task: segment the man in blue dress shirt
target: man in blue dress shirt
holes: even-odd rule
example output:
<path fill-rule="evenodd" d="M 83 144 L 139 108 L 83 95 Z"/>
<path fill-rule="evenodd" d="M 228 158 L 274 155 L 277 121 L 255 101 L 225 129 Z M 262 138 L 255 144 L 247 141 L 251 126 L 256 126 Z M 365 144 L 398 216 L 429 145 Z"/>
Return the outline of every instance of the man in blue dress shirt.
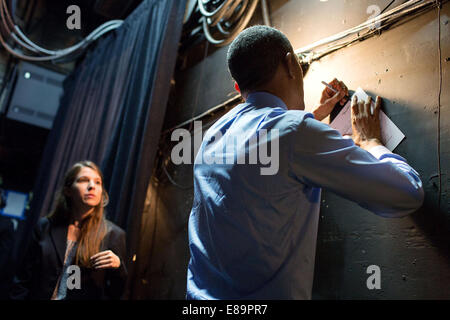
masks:
<path fill-rule="evenodd" d="M 303 74 L 290 42 L 279 30 L 264 26 L 255 26 L 242 31 L 230 46 L 227 59 L 230 72 L 238 84 L 245 102 L 235 107 L 217 121 L 206 133 L 194 163 L 194 199 L 189 221 L 189 243 L 191 256 L 187 273 L 187 299 L 311 299 L 321 188 L 329 190 L 383 217 L 401 217 L 416 211 L 423 203 L 423 188 L 418 173 L 400 156 L 391 152 L 382 145 L 378 115 L 381 100 L 377 97 L 374 113 L 370 112 L 370 102 L 352 100 L 353 139 L 345 139 L 335 130 L 320 121 L 329 115 L 335 104 L 342 100 L 347 91 L 343 82 L 334 81 L 337 94 L 326 88 L 322 95 L 321 105 L 312 113 L 304 112 Z"/>

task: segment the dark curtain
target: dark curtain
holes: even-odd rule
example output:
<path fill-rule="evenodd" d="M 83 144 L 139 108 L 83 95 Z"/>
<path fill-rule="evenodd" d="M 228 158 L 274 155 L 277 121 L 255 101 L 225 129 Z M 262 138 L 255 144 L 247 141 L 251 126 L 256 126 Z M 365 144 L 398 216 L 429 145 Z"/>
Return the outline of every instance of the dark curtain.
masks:
<path fill-rule="evenodd" d="M 185 7 L 185 0 L 145 0 L 125 21 L 121 27 L 102 38 L 91 48 L 72 74 L 64 82 L 64 92 L 58 112 L 44 152 L 35 186 L 33 199 L 23 242 L 27 243 L 31 229 L 40 216 L 48 214 L 51 209 L 56 190 L 60 187 L 65 171 L 76 161 L 88 159 L 99 164 L 105 176 L 105 184 L 110 196 L 110 202 L 107 208 L 107 217 L 127 231 L 128 254 L 132 255 L 135 251 L 136 241 L 139 234 L 140 216 L 143 209 L 147 187 L 151 176 L 169 93 L 171 76 L 174 70 Z"/>

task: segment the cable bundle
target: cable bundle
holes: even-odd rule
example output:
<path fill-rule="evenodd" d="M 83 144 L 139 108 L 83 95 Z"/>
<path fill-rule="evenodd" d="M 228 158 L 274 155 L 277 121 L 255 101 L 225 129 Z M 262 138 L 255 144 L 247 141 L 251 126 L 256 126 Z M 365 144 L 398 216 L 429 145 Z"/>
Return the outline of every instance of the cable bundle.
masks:
<path fill-rule="evenodd" d="M 48 50 L 37 45 L 28 38 L 15 23 L 9 12 L 5 0 L 0 0 L 0 12 L 1 16 L 0 25 L 0 41 L 3 46 L 9 53 L 18 58 L 29 61 L 42 61 L 65 62 L 76 57 L 80 54 L 94 41 L 106 33 L 119 27 L 123 22 L 123 20 L 112 20 L 103 24 L 90 33 L 86 38 L 75 45 L 65 49 L 59 50 Z M 15 49 L 7 43 L 9 39 L 19 46 L 19 49 Z M 25 53 L 26 51 L 30 52 L 32 55 Z"/>
<path fill-rule="evenodd" d="M 410 0 L 361 24 L 352 28 L 316 42 L 302 48 L 295 50 L 295 52 L 298 56 L 303 64 L 308 64 L 319 59 L 328 54 L 357 42 L 364 40 L 372 36 L 409 17 L 409 18 L 433 8 L 446 1 L 426 0 Z M 362 33 L 365 29 L 366 31 Z"/>
<path fill-rule="evenodd" d="M 205 36 L 209 42 L 219 47 L 224 46 L 231 42 L 248 24 L 255 10 L 259 0 L 198 0 L 197 3 L 198 9 L 200 10 L 203 30 Z M 216 32 L 215 33 L 219 35 L 219 39 L 214 38 L 211 32 L 211 28 L 215 28 Z"/>

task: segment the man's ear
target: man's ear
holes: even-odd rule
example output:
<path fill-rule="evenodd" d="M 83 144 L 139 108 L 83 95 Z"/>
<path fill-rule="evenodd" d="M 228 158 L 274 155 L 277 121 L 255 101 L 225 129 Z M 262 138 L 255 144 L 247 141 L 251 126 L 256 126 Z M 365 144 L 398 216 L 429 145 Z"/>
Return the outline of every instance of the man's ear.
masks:
<path fill-rule="evenodd" d="M 284 62 L 285 66 L 286 66 L 288 74 L 290 78 L 295 79 L 295 69 L 296 57 L 290 52 L 289 52 L 285 55 Z"/>

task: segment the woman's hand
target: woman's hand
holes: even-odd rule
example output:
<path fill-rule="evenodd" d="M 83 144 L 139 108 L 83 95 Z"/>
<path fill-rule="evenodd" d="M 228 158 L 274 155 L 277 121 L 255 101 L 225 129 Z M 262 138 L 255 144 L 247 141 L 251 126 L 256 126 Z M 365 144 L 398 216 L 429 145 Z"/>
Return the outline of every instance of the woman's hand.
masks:
<path fill-rule="evenodd" d="M 118 268 L 120 267 L 120 258 L 110 250 L 106 250 L 98 253 L 94 255 L 90 258 L 93 265 L 95 269 Z"/>
<path fill-rule="evenodd" d="M 338 102 L 342 105 L 345 103 L 346 99 L 345 97 L 348 96 L 348 90 L 346 86 L 343 82 L 338 80 L 335 78 L 330 84 L 333 88 L 337 90 L 337 94 L 327 87 L 323 90 L 320 101 L 320 104 L 313 112 L 315 119 L 321 121 L 327 117 L 332 111 L 334 107 Z"/>

